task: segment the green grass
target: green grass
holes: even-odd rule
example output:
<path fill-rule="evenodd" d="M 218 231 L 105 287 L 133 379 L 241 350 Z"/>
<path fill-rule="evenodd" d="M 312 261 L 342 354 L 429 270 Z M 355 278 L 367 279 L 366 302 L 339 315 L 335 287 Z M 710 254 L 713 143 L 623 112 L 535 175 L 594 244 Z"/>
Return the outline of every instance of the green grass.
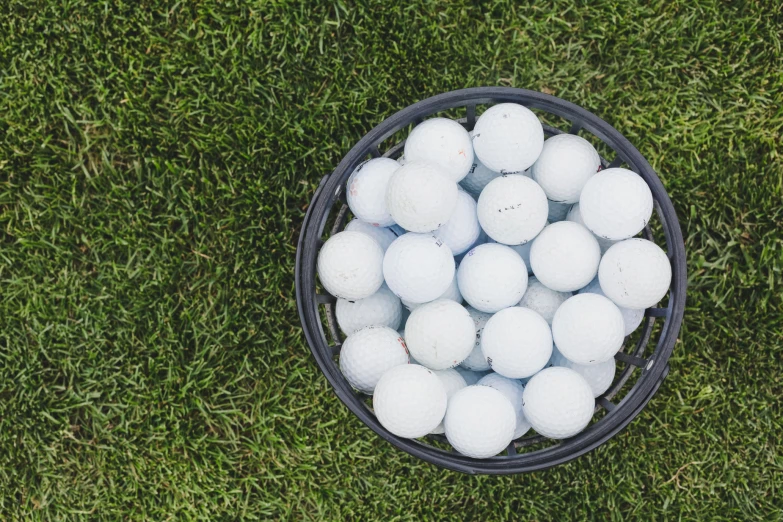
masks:
<path fill-rule="evenodd" d="M 388 8 L 383 4 L 205 1 L 10 1 L 0 7 L 0 478 L 1 520 L 358 520 L 499 519 L 781 520 L 783 355 L 783 169 L 780 152 L 783 117 L 783 16 L 778 2 L 660 1 L 558 1 L 555 6 L 428 2 Z M 331 392 L 302 339 L 294 298 L 293 265 L 298 228 L 316 185 L 363 134 L 387 116 L 414 102 L 443 91 L 480 85 L 508 85 L 548 91 L 596 112 L 629 138 L 653 164 L 674 200 L 686 239 L 690 286 L 686 316 L 668 380 L 641 415 L 623 433 L 582 459 L 547 471 L 514 477 L 471 477 L 441 470 L 394 450 L 356 420 Z"/>

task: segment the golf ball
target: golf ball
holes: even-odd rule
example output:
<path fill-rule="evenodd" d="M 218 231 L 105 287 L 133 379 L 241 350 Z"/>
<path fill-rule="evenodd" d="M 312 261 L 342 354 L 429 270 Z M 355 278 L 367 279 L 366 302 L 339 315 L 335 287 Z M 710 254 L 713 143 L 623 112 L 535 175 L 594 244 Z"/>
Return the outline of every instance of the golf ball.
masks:
<path fill-rule="evenodd" d="M 595 238 L 585 227 L 573 222 L 564 221 L 549 225 L 534 240 L 530 253 L 530 259 L 532 270 L 536 277 L 542 284 L 551 289 L 562 292 L 575 291 L 587 285 L 596 275 L 601 257 L 599 246 Z"/>
<path fill-rule="evenodd" d="M 448 221 L 457 204 L 457 185 L 439 166 L 419 161 L 408 161 L 405 165 L 398 168 L 391 177 L 388 183 L 386 195 L 386 205 L 394 221 L 408 231 L 421 233 L 434 231 Z"/>
<path fill-rule="evenodd" d="M 394 221 L 388 210 L 386 203 L 386 192 L 388 183 L 393 174 L 400 166 L 396 161 L 388 158 L 374 158 L 358 165 L 349 178 L 347 184 L 347 199 L 348 205 L 355 217 L 374 226 L 385 227 L 392 225 Z"/>
<path fill-rule="evenodd" d="M 405 141 L 404 156 L 406 162 L 423 161 L 435 164 L 454 181 L 458 182 L 466 176 L 473 166 L 474 154 L 470 136 L 463 126 L 454 120 L 443 118 L 433 118 L 425 121 L 416 126 Z"/>
<path fill-rule="evenodd" d="M 432 234 L 444 241 L 455 256 L 466 252 L 479 238 L 481 230 L 477 216 L 476 203 L 474 199 L 466 192 L 460 189 L 458 193 L 456 206 L 448 221 Z"/>
<path fill-rule="evenodd" d="M 396 436 L 408 438 L 422 437 L 433 431 L 443 419 L 447 405 L 447 394 L 441 381 L 434 372 L 422 366 L 413 364 L 404 364 L 392 368 L 384 373 L 376 385 L 373 395 L 373 410 L 380 424 Z"/>
<path fill-rule="evenodd" d="M 619 242 L 608 249 L 601 261 L 598 275 L 601 288 L 607 297 L 620 306 L 633 309 L 644 309 L 655 306 L 666 294 L 670 286 L 672 274 L 670 262 L 665 252 L 656 244 L 645 239 L 634 238 Z"/>
<path fill-rule="evenodd" d="M 595 401 L 591 388 L 582 376 L 573 370 L 563 367 L 552 367 L 543 370 L 531 378 L 525 386 L 523 394 L 523 412 L 535 431 L 544 436 L 554 439 L 563 439 L 571 437 L 582 431 L 590 423 L 595 407 Z"/>
<path fill-rule="evenodd" d="M 521 173 L 530 167 L 540 155 L 544 142 L 543 127 L 534 113 L 524 106 L 511 103 L 501 103 L 487 109 L 478 119 L 473 131 L 473 146 L 476 155 L 485 166 L 494 171 L 502 173 Z"/>
<path fill-rule="evenodd" d="M 475 198 L 478 198 L 480 194 L 489 182 L 496 178 L 501 176 L 500 172 L 493 171 L 488 168 L 476 158 L 475 158 L 472 166 L 466 177 L 459 184 L 471 195 Z"/>
<path fill-rule="evenodd" d="M 584 186 L 589 179 L 598 172 L 601 165 L 599 155 L 593 146 L 585 139 L 571 134 L 560 134 L 551 137 L 544 142 L 542 151 L 536 162 L 532 167 L 533 178 L 537 181 L 546 194 L 547 198 L 555 202 L 569 204 L 577 202 Z"/>
<path fill-rule="evenodd" d="M 351 386 L 364 393 L 371 395 L 382 375 L 392 368 L 409 362 L 407 349 L 405 343 L 395 330 L 385 326 L 368 326 L 348 336 L 341 347 L 339 363 L 340 369 Z"/>
<path fill-rule="evenodd" d="M 377 292 L 363 299 L 352 301 L 338 299 L 335 308 L 336 317 L 339 327 L 346 335 L 350 335 L 362 328 L 373 325 L 386 326 L 395 330 L 400 326 L 402 315 L 402 306 L 399 298 L 392 293 L 384 284 Z"/>
<path fill-rule="evenodd" d="M 547 223 L 548 203 L 543 191 L 533 180 L 522 175 L 507 175 L 491 180 L 479 197 L 477 208 L 478 221 L 488 236 L 500 243 L 511 245 L 523 244 L 535 238 Z"/>
<path fill-rule="evenodd" d="M 377 227 L 355 218 L 354 217 L 346 226 L 344 230 L 365 233 L 377 241 L 385 254 L 389 246 L 398 236 L 389 228 L 381 227 Z"/>
<path fill-rule="evenodd" d="M 527 308 L 517 307 L 510 307 L 496 313 L 488 321 L 484 328 L 481 343 L 482 350 L 491 368 L 500 375 L 515 379 L 530 377 L 543 368 L 552 356 L 553 339 L 550 327 L 541 315 Z"/>
<path fill-rule="evenodd" d="M 535 277 L 528 278 L 528 286 L 526 291 L 518 305 L 522 307 L 528 308 L 540 314 L 551 327 L 553 316 L 562 303 L 572 296 L 572 292 L 559 292 L 548 288 L 538 281 Z"/>
<path fill-rule="evenodd" d="M 500 392 L 492 387 L 474 385 L 461 389 L 451 397 L 444 421 L 446 437 L 451 445 L 461 454 L 475 458 L 487 458 L 498 454 L 510 444 L 516 427 L 516 415 L 510 401 Z"/>
<path fill-rule="evenodd" d="M 442 241 L 429 234 L 420 234 L 408 233 L 399 237 L 390 246 L 382 260 L 382 274 L 393 293 L 402 299 L 415 303 L 429 302 L 441 296 L 451 285 L 456 269 L 454 259 L 450 250 Z"/>
<path fill-rule="evenodd" d="M 384 253 L 378 242 L 371 237 L 363 233 L 350 231 L 344 231 L 331 236 L 323 245 L 318 255 L 317 270 L 321 283 L 327 292 L 336 297 L 350 300 L 363 299 L 377 292 L 383 282 L 383 265 Z"/>
<path fill-rule="evenodd" d="M 607 361 L 593 365 L 582 365 L 574 363 L 566 358 L 555 347 L 550 362 L 552 366 L 569 368 L 580 374 L 586 381 L 589 385 L 595 398 L 604 394 L 609 388 L 614 380 L 616 369 L 616 363 L 614 358 L 608 359 Z"/>
<path fill-rule="evenodd" d="M 496 244 L 483 244 L 469 251 L 462 261 L 457 272 L 459 289 L 465 301 L 473 307 L 483 312 L 493 313 L 518 303 L 527 288 L 527 270 L 521 257 L 507 246 Z"/>
<path fill-rule="evenodd" d="M 405 326 L 405 339 L 411 355 L 422 365 L 434 370 L 440 370 L 454 367 L 462 362 L 470 353 L 474 346 L 476 334 L 474 322 L 467 310 L 459 304 L 450 300 L 438 300 L 425 304 L 413 310 Z"/>
<path fill-rule="evenodd" d="M 433 371 L 440 380 L 447 394 L 447 401 L 458 391 L 466 387 L 467 384 L 464 378 L 459 372 L 454 369 L 441 370 Z M 445 429 L 444 422 L 443 421 L 430 433 L 435 434 L 441 434 L 445 433 Z M 448 408 L 448 402 L 447 403 L 447 410 Z"/>
<path fill-rule="evenodd" d="M 624 324 L 622 314 L 616 305 L 602 294 L 582 293 L 574 296 L 565 301 L 556 311 L 552 324 L 552 333 L 555 344 L 564 356 L 575 363 L 588 365 L 600 363 L 612 358 L 621 349 L 624 338 Z"/>
<path fill-rule="evenodd" d="M 586 227 L 598 236 L 609 240 L 620 240 L 632 237 L 644 229 L 651 217 L 653 208 L 653 198 L 649 187 L 639 175 L 632 171 L 622 168 L 612 168 L 601 171 L 591 178 L 585 185 L 580 196 L 580 211 Z"/>

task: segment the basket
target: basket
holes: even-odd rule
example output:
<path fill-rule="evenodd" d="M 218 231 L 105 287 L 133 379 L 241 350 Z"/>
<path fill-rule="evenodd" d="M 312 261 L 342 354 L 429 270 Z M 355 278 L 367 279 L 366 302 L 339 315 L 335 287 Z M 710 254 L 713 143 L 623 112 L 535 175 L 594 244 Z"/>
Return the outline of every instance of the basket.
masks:
<path fill-rule="evenodd" d="M 669 371 L 668 360 L 676 342 L 684 312 L 686 292 L 686 264 L 684 244 L 675 210 L 659 178 L 639 151 L 613 127 L 581 107 L 553 96 L 529 90 L 500 87 L 482 87 L 452 91 L 423 100 L 394 114 L 375 127 L 352 148 L 331 174 L 322 178 L 304 218 L 297 248 L 295 276 L 297 304 L 304 334 L 317 363 L 341 401 L 364 423 L 381 437 L 403 451 L 440 467 L 472 474 L 512 474 L 541 470 L 567 462 L 594 449 L 614 436 L 634 419 L 657 391 Z M 356 166 L 370 157 L 399 157 L 403 150 L 405 129 L 439 113 L 446 113 L 471 131 L 476 121 L 477 108 L 505 102 L 522 104 L 547 119 L 552 116 L 565 124 L 558 127 L 543 125 L 546 136 L 567 132 L 603 142 L 599 149 L 603 168 L 624 166 L 639 174 L 651 188 L 656 214 L 643 232 L 645 238 L 659 242 L 672 263 L 672 280 L 665 306 L 647 309 L 642 326 L 628 338 L 615 358 L 619 365 L 615 380 L 605 394 L 596 399 L 596 415 L 585 430 L 570 439 L 553 441 L 537 435 L 528 435 L 512 442 L 502 455 L 486 459 L 465 457 L 451 448 L 443 435 L 432 435 L 416 440 L 397 437 L 384 428 L 373 414 L 370 398 L 353 390 L 341 373 L 337 362 L 342 338 L 337 326 L 333 296 L 317 291 L 316 263 L 318 252 L 328 235 L 342 231 L 349 211 L 345 201 L 345 183 Z M 381 150 L 385 143 L 393 143 L 387 150 Z"/>

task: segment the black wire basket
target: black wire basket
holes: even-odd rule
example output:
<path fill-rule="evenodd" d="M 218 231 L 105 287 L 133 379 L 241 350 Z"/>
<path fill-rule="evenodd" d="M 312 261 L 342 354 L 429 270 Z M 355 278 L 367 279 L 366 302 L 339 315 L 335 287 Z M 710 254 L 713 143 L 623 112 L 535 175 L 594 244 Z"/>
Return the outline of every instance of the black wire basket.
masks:
<path fill-rule="evenodd" d="M 657 391 L 669 371 L 668 360 L 675 344 L 684 314 L 686 291 L 686 264 L 684 244 L 674 207 L 656 173 L 637 149 L 613 127 L 581 107 L 553 96 L 529 90 L 500 87 L 484 87 L 452 91 L 423 100 L 396 113 L 374 128 L 351 149 L 331 174 L 322 178 L 304 218 L 297 248 L 295 274 L 297 305 L 304 333 L 313 355 L 338 397 L 357 417 L 385 440 L 414 456 L 442 467 L 471 474 L 513 474 L 544 469 L 575 459 L 604 443 L 632 421 Z M 546 136 L 563 133 L 579 134 L 596 144 L 604 168 L 623 166 L 639 174 L 651 188 L 656 214 L 643 232 L 644 238 L 658 242 L 667 253 L 672 265 L 671 288 L 660 306 L 646 310 L 642 326 L 626 340 L 622 349 L 615 357 L 618 367 L 614 381 L 608 390 L 596 400 L 596 411 L 590 426 L 570 439 L 555 441 L 533 434 L 513 441 L 502 455 L 486 459 L 475 459 L 461 455 L 451 448 L 443 435 L 432 435 L 416 440 L 397 437 L 383 427 L 372 412 L 370 398 L 352 389 L 341 373 L 337 363 L 342 341 L 335 315 L 335 298 L 321 289 L 316 273 L 317 254 L 327 237 L 342 230 L 350 212 L 345 201 L 345 184 L 355 167 L 370 157 L 400 157 L 408 130 L 426 118 L 440 115 L 456 119 L 468 130 L 472 130 L 479 112 L 490 105 L 507 102 L 521 104 L 536 112 L 544 122 Z"/>

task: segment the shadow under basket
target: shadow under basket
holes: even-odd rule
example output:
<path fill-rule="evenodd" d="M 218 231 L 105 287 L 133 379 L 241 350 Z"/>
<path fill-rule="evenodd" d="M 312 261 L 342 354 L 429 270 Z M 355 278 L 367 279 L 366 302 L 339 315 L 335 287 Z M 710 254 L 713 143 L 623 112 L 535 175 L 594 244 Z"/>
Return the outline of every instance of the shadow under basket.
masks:
<path fill-rule="evenodd" d="M 296 298 L 303 331 L 318 365 L 343 403 L 363 422 L 382 438 L 410 454 L 441 467 L 472 474 L 514 474 L 544 469 L 572 460 L 606 442 L 634 419 L 657 391 L 669 371 L 668 360 L 675 344 L 684 314 L 686 291 L 686 260 L 683 240 L 674 208 L 662 184 L 650 165 L 636 148 L 613 127 L 583 108 L 550 95 L 522 89 L 499 87 L 484 87 L 452 91 L 423 100 L 396 113 L 374 128 L 351 149 L 331 174 L 322 178 L 305 215 L 296 253 Z M 405 138 L 412 128 L 426 118 L 440 116 L 455 118 L 471 131 L 480 112 L 496 103 L 517 103 L 532 109 L 542 120 L 547 137 L 564 132 L 580 135 L 595 145 L 601 154 L 604 168 L 623 166 L 639 174 L 650 187 L 654 200 L 655 213 L 642 236 L 656 242 L 666 251 L 672 266 L 671 286 L 661 305 L 646 310 L 643 324 L 626 339 L 623 348 L 615 357 L 618 364 L 615 380 L 607 392 L 596 400 L 596 414 L 586 429 L 570 439 L 555 442 L 532 433 L 513 441 L 501 455 L 487 459 L 475 459 L 456 453 L 441 434 L 414 440 L 397 437 L 383 427 L 372 412 L 369 398 L 353 390 L 341 373 L 337 362 L 343 337 L 338 330 L 334 307 L 335 298 L 320 290 L 315 271 L 318 252 L 327 237 L 344 229 L 349 213 L 345 200 L 345 184 L 355 167 L 370 157 L 400 157 Z"/>

